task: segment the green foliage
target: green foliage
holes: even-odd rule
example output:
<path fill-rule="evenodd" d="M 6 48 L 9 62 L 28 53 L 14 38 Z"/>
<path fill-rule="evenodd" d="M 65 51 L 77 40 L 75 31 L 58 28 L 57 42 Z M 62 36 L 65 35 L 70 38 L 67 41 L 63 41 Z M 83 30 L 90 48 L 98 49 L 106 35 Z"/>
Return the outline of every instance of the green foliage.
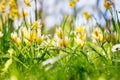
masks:
<path fill-rule="evenodd" d="M 29 27 L 27 23 L 24 13 L 23 16 L 23 21 L 19 27 L 17 28 L 19 29 L 14 29 L 14 20 L 12 20 L 8 14 L 4 21 L 3 18 L 2 13 L 0 20 L 2 25 L 0 26 L 0 30 L 3 34 L 4 35 L 0 37 L 0 80 L 119 80 L 120 68 L 120 64 L 119 60 L 120 58 L 119 51 L 119 47 L 114 48 L 117 52 L 118 53 L 114 53 L 112 50 L 112 46 L 114 46 L 114 44 L 118 44 L 120 41 L 120 23 L 118 18 L 116 22 L 112 16 L 111 24 L 112 28 L 109 28 L 106 24 L 106 26 L 108 33 L 105 33 L 105 29 L 101 27 L 97 22 L 96 26 L 102 31 L 97 30 L 93 31 L 93 35 L 90 36 L 85 34 L 88 33 L 81 30 L 80 28 L 78 32 L 76 30 L 75 32 L 74 21 L 74 17 L 72 16 L 66 15 L 61 23 L 60 27 L 55 33 L 55 28 L 57 28 L 57 25 L 53 28 L 48 31 L 47 32 L 44 28 L 42 29 L 40 28 L 42 24 L 38 24 L 38 26 L 36 26 L 39 21 L 37 11 L 37 7 L 35 6 L 36 10 L 35 11 L 35 16 L 36 24 L 31 22 Z M 19 34 L 22 26 L 27 29 L 23 35 L 21 30 L 21 35 Z M 13 31 L 17 33 L 17 37 L 16 34 L 12 35 Z M 97 42 L 92 42 L 92 38 Z M 112 11 L 110 9 L 111 15 L 113 15 Z M 93 16 L 89 15 L 90 19 Z M 25 38 L 27 41 L 26 43 L 24 40 Z M 64 39 L 66 38 L 66 35 L 68 39 Z M 44 38 L 42 38 L 43 36 L 44 34 Z M 116 33 L 115 35 L 113 34 Z M 83 38 L 86 37 L 85 39 Z M 20 37 L 20 42 L 19 40 Z"/>

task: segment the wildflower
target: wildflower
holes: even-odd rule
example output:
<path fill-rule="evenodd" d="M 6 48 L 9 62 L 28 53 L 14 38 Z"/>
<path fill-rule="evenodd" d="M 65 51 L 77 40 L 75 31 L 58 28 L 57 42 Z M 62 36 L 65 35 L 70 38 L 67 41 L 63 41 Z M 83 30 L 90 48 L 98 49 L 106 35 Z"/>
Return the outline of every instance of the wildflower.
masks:
<path fill-rule="evenodd" d="M 75 38 L 75 41 L 77 44 L 78 45 L 81 47 L 83 47 L 85 43 L 85 41 L 80 39 L 81 38 Z"/>
<path fill-rule="evenodd" d="M 37 35 L 36 31 L 31 31 L 30 35 L 31 37 L 31 41 L 35 41 L 37 36 Z"/>
<path fill-rule="evenodd" d="M 12 32 L 14 33 L 11 33 L 11 37 L 14 42 L 19 46 L 21 43 L 21 39 L 18 37 L 16 32 Z"/>
<path fill-rule="evenodd" d="M 63 42 L 64 40 L 64 47 L 67 47 L 69 43 L 69 41 L 68 36 L 65 36 Z"/>
<path fill-rule="evenodd" d="M 15 32 L 11 33 L 11 37 L 14 42 L 18 41 L 17 40 L 17 34 L 18 33 Z"/>
<path fill-rule="evenodd" d="M 67 4 L 71 7 L 74 8 L 75 4 L 73 1 L 71 1 Z"/>
<path fill-rule="evenodd" d="M 57 46 L 60 47 L 64 46 L 64 43 L 62 39 L 58 39 L 57 44 L 58 42 Z"/>
<path fill-rule="evenodd" d="M 99 28 L 95 28 L 92 35 L 93 39 L 95 39 L 101 42 L 103 41 L 103 35 Z"/>
<path fill-rule="evenodd" d="M 40 22 L 40 20 L 36 21 L 32 24 L 31 29 L 32 30 L 38 28 L 36 27 L 41 27 Z"/>
<path fill-rule="evenodd" d="M 14 20 L 15 18 L 18 14 L 18 9 L 16 8 L 12 8 L 9 13 L 11 19 Z"/>
<path fill-rule="evenodd" d="M 3 36 L 3 33 L 0 31 L 0 38 L 4 37 Z"/>
<path fill-rule="evenodd" d="M 91 17 L 91 15 L 86 11 L 84 11 L 83 14 L 86 20 L 89 20 Z"/>
<path fill-rule="evenodd" d="M 56 34 L 58 38 L 62 39 L 62 37 L 63 37 L 61 28 L 57 28 L 59 29 L 56 29 L 56 33 L 54 34 Z"/>
<path fill-rule="evenodd" d="M 31 35 L 30 31 L 26 31 L 24 35 L 25 38 L 30 41 L 31 39 Z"/>
<path fill-rule="evenodd" d="M 25 5 L 29 7 L 31 7 L 31 5 L 29 1 L 28 0 L 24 0 Z"/>
<path fill-rule="evenodd" d="M 53 46 L 62 47 L 63 45 L 63 40 L 56 35 L 54 36 L 54 40 L 52 40 L 52 44 Z"/>
<path fill-rule="evenodd" d="M 96 39 L 92 39 L 93 44 L 95 44 L 96 46 L 97 42 Z"/>
<path fill-rule="evenodd" d="M 113 46 L 112 49 L 113 54 L 114 53 L 118 53 L 119 52 L 120 54 L 120 44 L 117 44 Z"/>
<path fill-rule="evenodd" d="M 111 8 L 109 7 L 114 3 L 107 0 L 104 0 L 104 7 L 107 9 Z"/>
<path fill-rule="evenodd" d="M 63 39 L 56 37 L 55 38 L 52 42 L 53 47 L 54 46 L 61 47 L 67 47 L 69 43 L 69 40 L 67 36 L 66 35 Z"/>
<path fill-rule="evenodd" d="M 82 26 L 78 27 L 77 26 L 75 30 L 77 31 L 75 32 L 82 33 L 83 33 L 85 28 Z"/>
<path fill-rule="evenodd" d="M 18 46 L 21 44 L 21 40 L 18 36 L 16 41 L 15 41 Z"/>
<path fill-rule="evenodd" d="M 101 34 L 99 34 L 99 41 L 102 42 L 103 40 L 103 35 Z"/>
<path fill-rule="evenodd" d="M 86 35 L 83 33 L 78 35 L 81 40 L 84 40 Z"/>
<path fill-rule="evenodd" d="M 6 0 L 2 0 L 1 4 L 0 5 L 0 11 L 3 12 L 4 12 Z"/>
<path fill-rule="evenodd" d="M 75 37 L 75 42 L 81 47 L 83 47 L 85 43 L 85 34 L 83 33 L 81 34 L 77 34 L 76 39 Z"/>
<path fill-rule="evenodd" d="M 18 16 L 18 8 L 15 0 L 10 0 L 9 3 L 10 10 L 9 11 L 10 18 L 13 20 Z"/>
<path fill-rule="evenodd" d="M 10 8 L 15 7 L 16 7 L 16 3 L 15 0 L 10 0 L 9 2 L 9 6 Z"/>
<path fill-rule="evenodd" d="M 37 36 L 36 40 L 39 45 L 43 42 L 44 38 L 44 36 Z"/>

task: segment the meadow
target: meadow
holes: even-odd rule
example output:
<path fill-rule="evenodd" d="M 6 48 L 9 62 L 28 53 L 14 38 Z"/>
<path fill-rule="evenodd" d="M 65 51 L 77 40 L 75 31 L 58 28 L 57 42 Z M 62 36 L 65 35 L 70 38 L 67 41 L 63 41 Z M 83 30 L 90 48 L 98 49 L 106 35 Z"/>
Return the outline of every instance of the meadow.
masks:
<path fill-rule="evenodd" d="M 105 19 L 106 23 L 106 26 L 102 27 L 97 20 L 95 26 L 92 27 L 88 29 L 85 25 L 75 26 L 74 23 L 74 17 L 75 16 L 66 14 L 63 19 L 60 25 L 55 26 L 49 30 L 45 29 L 44 23 L 41 19 L 39 12 L 36 7 L 35 12 L 34 10 L 35 16 L 35 20 L 33 23 L 31 17 L 29 23 L 26 19 L 26 16 L 31 15 L 23 10 L 19 13 L 18 8 L 16 1 L 17 0 L 1 0 L 0 3 L 0 80 L 119 80 L 120 71 L 120 21 L 118 17 L 119 11 L 115 10 L 114 7 L 114 2 L 108 0 L 104 0 L 103 4 L 107 11 L 110 12 L 111 16 L 112 16 L 111 20 L 109 20 Z M 92 21 L 90 20 L 96 18 L 88 12 L 83 10 L 82 15 L 87 22 L 88 22 Z M 70 0 L 68 4 L 67 4 L 70 8 L 74 9 L 74 7 L 78 0 Z M 16 19 L 18 19 L 16 20 L 22 19 L 20 26 L 15 27 L 14 23 Z M 28 0 L 24 0 L 24 5 L 28 6 L 26 7 L 31 7 L 31 5 L 29 1 Z M 10 10 L 5 11 L 6 7 Z M 115 14 L 116 18 L 113 18 Z"/>

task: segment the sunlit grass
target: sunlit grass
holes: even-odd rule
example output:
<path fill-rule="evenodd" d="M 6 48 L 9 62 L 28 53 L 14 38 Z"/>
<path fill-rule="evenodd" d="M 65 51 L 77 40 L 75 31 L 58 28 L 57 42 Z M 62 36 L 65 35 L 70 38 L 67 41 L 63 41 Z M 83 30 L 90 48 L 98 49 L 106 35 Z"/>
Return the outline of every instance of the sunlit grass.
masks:
<path fill-rule="evenodd" d="M 91 33 L 87 33 L 86 26 L 82 25 L 78 26 L 74 26 L 74 17 L 69 15 L 66 15 L 60 25 L 55 28 L 55 30 L 47 31 L 42 23 L 41 19 L 38 18 L 37 14 L 37 10 L 35 10 L 35 15 L 36 13 L 35 19 L 36 21 L 28 23 L 26 20 L 26 16 L 30 15 L 24 11 L 21 13 L 19 13 L 17 5 L 15 0 L 10 0 L 8 4 L 3 0 L 2 0 L 0 6 L 2 6 L 0 9 L 0 66 L 0 80 L 118 80 L 119 78 L 120 70 L 119 72 L 120 66 L 120 54 L 119 56 L 120 50 L 120 44 L 119 46 L 120 38 L 120 23 L 118 18 L 116 22 L 113 17 L 111 21 L 111 27 L 107 26 L 107 24 L 104 28 L 99 25 L 101 24 L 96 23 L 96 27 L 93 26 L 93 29 L 90 29 Z M 107 0 L 105 0 L 104 4 L 105 8 L 113 14 L 111 7 L 114 4 L 109 4 Z M 19 18 L 23 20 L 23 21 L 20 26 L 18 26 L 17 30 L 14 26 L 14 21 L 18 18 Z M 86 21 L 90 21 L 90 19 L 94 17 L 91 15 L 86 11 L 82 13 L 84 17 L 85 17 Z M 72 8 L 73 9 L 78 0 L 71 0 L 69 4 Z M 29 7 L 31 6 L 30 2 L 26 0 L 24 0 L 25 5 Z M 9 5 L 10 10 L 6 12 L 5 9 L 6 5 Z"/>

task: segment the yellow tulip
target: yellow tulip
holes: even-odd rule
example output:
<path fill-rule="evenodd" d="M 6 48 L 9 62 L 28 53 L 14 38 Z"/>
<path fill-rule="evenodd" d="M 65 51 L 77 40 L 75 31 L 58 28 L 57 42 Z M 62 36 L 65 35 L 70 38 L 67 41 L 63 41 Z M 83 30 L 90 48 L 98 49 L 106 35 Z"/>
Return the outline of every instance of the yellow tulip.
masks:
<path fill-rule="evenodd" d="M 0 2 L 0 11 L 3 12 L 4 12 L 5 6 L 6 1 L 5 0 L 2 0 L 1 4 Z"/>
<path fill-rule="evenodd" d="M 40 27 L 40 22 L 38 21 L 36 21 L 32 24 L 31 29 L 31 30 L 36 29 L 39 25 Z"/>
<path fill-rule="evenodd" d="M 15 41 L 18 46 L 21 44 L 21 40 L 18 36 L 16 41 Z"/>
<path fill-rule="evenodd" d="M 75 3 L 71 1 L 67 4 L 71 7 L 74 8 L 75 4 Z"/>
<path fill-rule="evenodd" d="M 31 38 L 31 41 L 35 41 L 37 36 L 37 33 L 35 31 L 31 31 L 31 36 L 30 34 Z"/>
<path fill-rule="evenodd" d="M 31 36 L 30 32 L 27 31 L 24 35 L 25 38 L 30 41 L 31 40 Z"/>
<path fill-rule="evenodd" d="M 104 7 L 107 9 L 109 9 L 111 5 L 111 4 L 108 0 L 104 0 Z"/>
<path fill-rule="evenodd" d="M 31 7 L 31 5 L 29 1 L 28 0 L 24 0 L 25 5 L 29 7 Z"/>
<path fill-rule="evenodd" d="M 86 11 L 84 11 L 83 14 L 86 20 L 89 20 L 91 17 L 91 15 Z"/>
<path fill-rule="evenodd" d="M 59 29 L 56 29 L 56 34 L 58 38 L 62 39 L 63 36 L 61 28 L 57 28 Z"/>
<path fill-rule="evenodd" d="M 82 33 L 83 33 L 85 28 L 82 26 L 78 27 L 77 26 L 75 30 L 77 31 L 75 32 Z"/>
<path fill-rule="evenodd" d="M 99 28 L 95 28 L 92 35 L 93 39 L 94 39 L 101 42 L 103 41 L 103 35 Z"/>
<path fill-rule="evenodd" d="M 11 33 L 11 37 L 14 42 L 18 41 L 17 40 L 17 34 L 18 33 L 15 32 Z"/>
<path fill-rule="evenodd" d="M 36 39 L 36 40 L 39 45 L 43 42 L 44 38 L 44 36 L 38 36 Z"/>

